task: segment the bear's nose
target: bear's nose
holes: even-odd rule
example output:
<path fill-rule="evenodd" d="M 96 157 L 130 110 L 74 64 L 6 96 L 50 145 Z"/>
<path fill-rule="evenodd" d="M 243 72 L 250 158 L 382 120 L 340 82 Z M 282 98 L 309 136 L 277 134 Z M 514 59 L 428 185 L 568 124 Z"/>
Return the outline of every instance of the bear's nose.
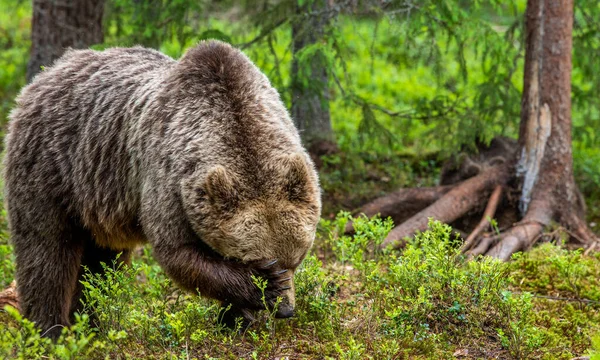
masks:
<path fill-rule="evenodd" d="M 285 318 L 290 318 L 294 316 L 294 309 L 291 305 L 287 304 L 281 303 L 278 307 L 275 317 L 280 319 Z"/>

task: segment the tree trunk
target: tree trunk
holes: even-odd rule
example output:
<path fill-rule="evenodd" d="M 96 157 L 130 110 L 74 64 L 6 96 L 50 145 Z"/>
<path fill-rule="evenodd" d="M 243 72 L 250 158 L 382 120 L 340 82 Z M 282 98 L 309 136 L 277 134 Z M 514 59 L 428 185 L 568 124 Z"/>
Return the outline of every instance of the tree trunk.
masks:
<path fill-rule="evenodd" d="M 300 132 L 304 144 L 313 154 L 320 155 L 327 152 L 334 142 L 334 137 L 330 119 L 329 104 L 328 71 L 325 56 L 321 50 L 310 53 L 302 54 L 308 47 L 323 41 L 327 26 L 334 15 L 334 11 L 329 3 L 330 0 L 310 0 L 303 6 L 296 4 L 298 14 L 306 14 L 292 24 L 292 47 L 293 52 L 292 73 L 292 104 L 291 108 L 292 116 Z"/>
<path fill-rule="evenodd" d="M 27 81 L 30 82 L 35 75 L 40 71 L 42 66 L 50 66 L 56 59 L 60 57 L 67 48 L 85 48 L 103 41 L 102 20 L 105 0 L 33 0 L 32 37 L 31 54 L 27 69 Z"/>
<path fill-rule="evenodd" d="M 571 146 L 571 69 L 573 5 L 572 0 L 530 0 L 527 5 L 526 20 L 527 42 L 523 96 L 519 142 L 522 150 L 518 166 L 518 174 L 522 180 L 523 186 L 520 202 L 520 208 L 526 219 L 546 224 L 558 214 L 569 212 L 579 204 L 579 193 L 574 181 Z"/>
<path fill-rule="evenodd" d="M 526 14 L 526 53 L 524 75 L 524 86 L 519 139 L 520 155 L 517 165 L 516 176 L 520 185 L 519 209 L 523 216 L 522 220 L 507 231 L 497 236 L 483 237 L 479 245 L 472 251 L 471 255 L 485 254 L 506 260 L 515 252 L 527 249 L 542 235 L 544 227 L 555 221 L 564 226 L 579 244 L 590 246 L 598 240 L 585 224 L 585 206 L 574 179 L 571 142 L 571 93 L 573 0 L 528 0 Z"/>

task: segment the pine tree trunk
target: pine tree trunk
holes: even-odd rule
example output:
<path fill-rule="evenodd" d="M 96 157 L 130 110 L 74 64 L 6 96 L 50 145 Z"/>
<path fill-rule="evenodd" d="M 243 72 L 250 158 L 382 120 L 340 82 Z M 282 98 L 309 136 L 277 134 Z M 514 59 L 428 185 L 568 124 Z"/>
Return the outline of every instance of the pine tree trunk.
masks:
<path fill-rule="evenodd" d="M 292 104 L 291 108 L 292 116 L 299 130 L 304 143 L 311 153 L 321 153 L 335 142 L 330 118 L 329 105 L 328 71 L 323 53 L 318 51 L 301 59 L 299 55 L 309 46 L 313 45 L 323 40 L 326 28 L 332 16 L 329 0 L 309 0 L 303 7 L 297 6 L 297 14 L 306 14 L 292 24 L 293 50 L 292 75 Z"/>
<path fill-rule="evenodd" d="M 33 0 L 32 37 L 31 54 L 27 69 L 27 79 L 28 83 L 40 71 L 42 66 L 50 66 L 56 59 L 60 57 L 67 48 L 85 48 L 103 41 L 102 20 L 105 0 Z"/>
<path fill-rule="evenodd" d="M 526 52 L 523 96 L 519 139 L 520 153 L 516 170 L 521 189 L 519 208 L 523 215 L 522 220 L 497 239 L 497 244 L 485 254 L 506 260 L 516 251 L 524 250 L 531 246 L 540 236 L 544 227 L 555 221 L 565 227 L 578 244 L 589 246 L 597 241 L 596 236 L 590 231 L 585 222 L 585 204 L 574 180 L 571 141 L 571 87 L 572 51 L 573 0 L 528 0 L 526 15 Z"/>
<path fill-rule="evenodd" d="M 526 218 L 546 224 L 556 215 L 577 207 L 579 202 L 579 193 L 574 181 L 571 146 L 571 69 L 573 4 L 572 0 L 529 0 L 526 17 L 527 43 L 523 98 L 519 141 L 522 151 L 517 170 L 523 181 L 523 189 L 520 201 L 520 207 Z"/>

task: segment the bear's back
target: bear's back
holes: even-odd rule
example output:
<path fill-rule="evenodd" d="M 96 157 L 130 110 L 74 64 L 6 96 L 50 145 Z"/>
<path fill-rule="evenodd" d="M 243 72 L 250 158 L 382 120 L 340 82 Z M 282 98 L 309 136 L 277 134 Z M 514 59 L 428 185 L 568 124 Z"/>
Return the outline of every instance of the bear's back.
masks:
<path fill-rule="evenodd" d="M 131 159 L 137 148 L 135 132 L 141 111 L 147 103 L 151 102 L 161 81 L 175 61 L 157 51 L 137 47 L 133 48 L 115 48 L 103 51 L 81 50 L 69 50 L 49 68 L 40 73 L 21 93 L 17 100 L 17 105 L 11 114 L 6 144 L 5 171 L 7 193 L 27 192 L 62 202 L 64 207 L 81 218 L 81 222 L 100 233 L 99 224 L 106 229 L 129 228 L 139 206 L 138 171 Z"/>
<path fill-rule="evenodd" d="M 160 136 L 155 136 L 156 142 L 150 149 L 160 149 L 161 153 L 151 158 L 169 162 L 169 172 L 178 174 L 177 178 L 188 175 L 195 170 L 201 170 L 197 175 L 201 177 L 216 165 L 229 167 L 247 182 L 257 177 L 263 179 L 266 171 L 283 155 L 304 152 L 299 135 L 277 91 L 270 83 L 268 79 L 244 53 L 228 44 L 217 41 L 207 41 L 189 49 L 176 65 L 166 80 L 159 101 L 162 115 L 153 117 L 160 122 Z"/>

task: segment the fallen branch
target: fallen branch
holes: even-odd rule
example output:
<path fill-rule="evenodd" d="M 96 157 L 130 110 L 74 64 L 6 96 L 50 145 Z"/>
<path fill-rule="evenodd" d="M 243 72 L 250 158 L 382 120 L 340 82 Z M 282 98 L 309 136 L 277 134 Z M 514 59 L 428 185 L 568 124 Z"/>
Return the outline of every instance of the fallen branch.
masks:
<path fill-rule="evenodd" d="M 509 166 L 502 165 L 494 167 L 455 186 L 447 193 L 438 200 L 426 208 L 399 225 L 392 230 L 384 241 L 381 247 L 386 247 L 391 245 L 398 249 L 404 245 L 403 239 L 411 236 L 418 231 L 423 231 L 427 229 L 429 218 L 433 218 L 442 222 L 450 223 L 456 220 L 472 209 L 483 203 L 488 197 L 489 191 L 499 185 L 505 185 L 509 178 Z"/>
<path fill-rule="evenodd" d="M 502 185 L 497 185 L 489 199 L 487 206 L 485 210 L 482 218 L 480 222 L 466 239 L 462 249 L 463 253 L 470 249 L 474 243 L 476 239 L 481 233 L 485 229 L 489 226 L 491 220 L 495 215 L 497 208 L 499 202 L 501 198 L 503 187 Z"/>

